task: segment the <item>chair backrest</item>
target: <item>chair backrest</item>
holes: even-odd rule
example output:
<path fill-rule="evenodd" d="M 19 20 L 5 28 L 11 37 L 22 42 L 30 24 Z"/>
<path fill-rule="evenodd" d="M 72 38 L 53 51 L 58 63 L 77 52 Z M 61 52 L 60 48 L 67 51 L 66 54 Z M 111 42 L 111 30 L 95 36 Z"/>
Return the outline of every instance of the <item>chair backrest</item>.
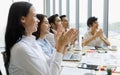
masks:
<path fill-rule="evenodd" d="M 4 57 L 2 52 L 0 52 L 0 70 L 2 75 L 7 75 L 6 69 L 5 66 Z"/>
<path fill-rule="evenodd" d="M 0 71 L 0 75 L 2 75 L 1 70 Z"/>

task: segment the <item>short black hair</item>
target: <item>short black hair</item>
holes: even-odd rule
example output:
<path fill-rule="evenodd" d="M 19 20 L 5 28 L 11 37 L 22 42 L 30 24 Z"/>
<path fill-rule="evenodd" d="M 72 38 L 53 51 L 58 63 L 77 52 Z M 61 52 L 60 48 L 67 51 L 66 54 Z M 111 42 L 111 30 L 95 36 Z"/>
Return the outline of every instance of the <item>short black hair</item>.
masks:
<path fill-rule="evenodd" d="M 60 17 L 61 21 L 63 17 L 66 17 L 66 15 L 61 15 Z"/>
<path fill-rule="evenodd" d="M 49 24 L 54 23 L 55 25 L 55 18 L 60 16 L 57 14 L 55 14 L 53 15 L 48 18 Z"/>
<path fill-rule="evenodd" d="M 95 17 L 89 17 L 87 21 L 87 25 L 88 27 L 92 26 L 93 22 L 97 21 L 97 18 Z"/>
<path fill-rule="evenodd" d="M 55 18 L 60 16 L 57 14 L 53 14 L 55 15 L 50 16 L 48 19 L 50 26 L 52 22 L 54 25 L 55 23 Z M 53 27 L 51 25 L 50 30 L 50 32 L 54 34 L 54 33 L 51 28 Z"/>

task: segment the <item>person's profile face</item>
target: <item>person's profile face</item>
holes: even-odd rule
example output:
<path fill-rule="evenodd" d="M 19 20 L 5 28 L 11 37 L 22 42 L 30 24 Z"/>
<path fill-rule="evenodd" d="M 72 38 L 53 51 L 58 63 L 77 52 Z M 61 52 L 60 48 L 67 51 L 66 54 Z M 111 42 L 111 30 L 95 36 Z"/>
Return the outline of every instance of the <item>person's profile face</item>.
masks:
<path fill-rule="evenodd" d="M 50 30 L 50 25 L 48 21 L 47 17 L 44 17 L 44 18 L 41 24 L 40 29 L 40 34 L 44 34 L 42 35 L 47 34 L 48 34 Z"/>
<path fill-rule="evenodd" d="M 69 27 L 69 23 L 67 17 L 63 17 L 61 21 L 62 21 L 63 27 L 67 29 Z"/>
<path fill-rule="evenodd" d="M 22 17 L 24 20 L 23 26 L 25 27 L 25 31 L 28 32 L 32 33 L 36 31 L 37 31 L 38 24 L 39 20 L 37 19 L 35 10 L 33 6 L 29 9 L 29 12 L 27 16 L 24 16 Z"/>
<path fill-rule="evenodd" d="M 58 17 L 56 17 L 55 20 L 55 27 L 54 27 L 56 31 L 57 29 L 57 27 L 60 23 L 61 25 L 61 19 Z"/>
<path fill-rule="evenodd" d="M 98 22 L 96 20 L 94 23 L 93 21 L 91 28 L 95 30 L 97 30 L 99 25 L 98 26 Z"/>

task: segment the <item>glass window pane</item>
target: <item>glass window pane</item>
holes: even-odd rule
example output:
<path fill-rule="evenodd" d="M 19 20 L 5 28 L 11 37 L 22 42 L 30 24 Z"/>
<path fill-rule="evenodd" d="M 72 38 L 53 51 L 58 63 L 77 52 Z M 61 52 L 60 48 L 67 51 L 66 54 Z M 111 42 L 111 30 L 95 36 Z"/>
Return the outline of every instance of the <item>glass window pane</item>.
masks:
<path fill-rule="evenodd" d="M 80 12 L 79 10 L 80 14 L 79 18 L 81 19 L 79 19 L 80 21 L 79 20 L 80 24 L 79 22 L 80 28 L 80 32 L 83 32 L 79 34 L 84 35 L 87 30 L 87 18 L 88 20 L 87 14 L 88 10 L 88 6 L 87 3 L 88 5 L 88 0 L 81 0 L 79 1 L 80 5 L 79 3 L 80 9 L 79 7 Z"/>
<path fill-rule="evenodd" d="M 69 13 L 70 19 L 69 18 L 70 22 L 69 20 L 70 24 L 70 27 L 75 28 L 75 18 L 76 14 L 75 16 L 76 11 L 75 7 L 76 9 L 76 3 L 75 5 L 76 1 L 77 0 L 70 0 L 70 15 Z"/>
<path fill-rule="evenodd" d="M 50 0 L 50 16 L 53 15 L 53 0 Z"/>
<path fill-rule="evenodd" d="M 88 16 L 87 18 L 88 7 L 87 4 L 88 4 L 88 0 L 80 0 L 79 3 L 79 23 L 80 21 L 79 26 L 80 27 L 79 30 L 80 32 L 79 37 L 80 43 L 79 44 L 81 47 L 82 43 L 82 38 L 85 33 L 87 30 L 87 24 L 86 24 Z"/>
<path fill-rule="evenodd" d="M 55 14 L 59 14 L 59 0 L 55 0 Z"/>
<path fill-rule="evenodd" d="M 114 0 L 116 1 L 112 0 L 109 0 L 109 27 L 108 32 L 109 30 L 108 35 L 109 39 L 110 38 L 111 45 L 113 45 L 120 46 L 120 34 L 119 36 L 120 32 L 120 13 L 119 9 L 120 5 L 120 0 Z"/>
<path fill-rule="evenodd" d="M 66 15 L 66 0 L 62 0 L 62 15 Z"/>
<path fill-rule="evenodd" d="M 105 0 L 92 0 L 92 16 L 94 16 L 98 18 L 99 27 L 103 28 L 103 8 L 104 4 L 103 1 Z"/>
<path fill-rule="evenodd" d="M 12 4 L 12 0 L 2 0 L 0 3 L 0 9 L 4 11 L 0 11 L 0 47 L 4 47 L 5 46 L 4 41 L 4 36 L 6 28 L 7 20 L 8 16 L 8 12 L 11 5 Z"/>
<path fill-rule="evenodd" d="M 18 2 L 18 1 L 27 1 L 28 2 L 28 0 L 13 0 L 14 2 Z M 11 0 L 12 1 L 12 0 Z"/>
<path fill-rule="evenodd" d="M 43 4 L 44 4 L 43 0 L 30 0 L 30 4 L 31 2 L 35 8 L 37 13 L 43 14 L 43 10 L 44 12 L 43 8 Z"/>

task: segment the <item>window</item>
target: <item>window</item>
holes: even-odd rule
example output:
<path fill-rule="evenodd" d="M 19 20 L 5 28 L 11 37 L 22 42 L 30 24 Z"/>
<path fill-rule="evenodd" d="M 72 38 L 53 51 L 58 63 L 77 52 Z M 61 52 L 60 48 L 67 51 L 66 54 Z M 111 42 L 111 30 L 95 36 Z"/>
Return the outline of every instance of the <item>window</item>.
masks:
<path fill-rule="evenodd" d="M 86 25 L 87 18 L 87 14 L 88 6 L 87 8 L 88 0 L 80 0 L 79 3 L 79 32 L 80 30 L 79 39 L 79 44 L 81 47 L 82 43 L 82 38 L 85 33 L 87 30 L 87 23 Z"/>
<path fill-rule="evenodd" d="M 80 24 L 80 35 L 83 36 L 87 30 L 87 22 L 88 16 L 87 18 L 88 7 L 87 9 L 88 5 L 87 7 L 88 1 L 89 0 L 81 0 L 79 1 L 80 9 L 79 7 L 80 12 L 79 10 L 80 14 L 79 19 L 80 17 L 79 21 L 80 19 L 79 23 L 80 22 L 79 26 Z M 81 32 L 82 32 L 82 33 L 81 34 Z"/>
<path fill-rule="evenodd" d="M 53 0 L 50 0 L 50 16 L 53 15 L 53 10 L 54 12 L 53 7 Z"/>
<path fill-rule="evenodd" d="M 43 0 L 30 0 L 30 3 L 32 3 L 36 10 L 36 14 L 37 13 L 43 14 L 43 8 L 44 10 L 43 5 L 44 4 Z"/>
<path fill-rule="evenodd" d="M 66 0 L 62 0 L 62 15 L 66 15 Z"/>
<path fill-rule="evenodd" d="M 18 2 L 18 1 L 27 1 L 28 2 L 28 0 L 13 0 L 14 2 Z M 12 0 L 11 0 L 12 1 Z"/>
<path fill-rule="evenodd" d="M 69 21 L 70 19 L 69 23 L 70 21 L 69 25 L 70 23 L 70 27 L 75 28 L 75 18 L 76 8 L 75 10 L 76 6 L 75 7 L 76 0 L 70 0 L 70 13 L 69 17 L 70 15 Z"/>
<path fill-rule="evenodd" d="M 119 9 L 120 5 L 120 1 L 118 0 L 113 1 L 115 0 L 109 0 L 109 25 L 108 32 L 109 30 L 108 35 L 108 36 L 110 39 L 111 44 L 114 45 L 119 46 L 120 44 L 120 34 L 119 36 L 120 32 L 120 13 Z"/>
<path fill-rule="evenodd" d="M 4 1 L 0 2 L 0 10 L 1 8 L 0 15 L 0 47 L 4 47 L 5 46 L 4 41 L 4 36 L 6 28 L 7 20 L 8 16 L 8 12 L 10 7 L 12 3 L 12 0 L 2 0 Z M 2 10 L 3 10 L 3 11 L 2 12 Z"/>
<path fill-rule="evenodd" d="M 59 14 L 59 0 L 55 0 L 55 14 Z"/>
<path fill-rule="evenodd" d="M 92 16 L 94 16 L 98 18 L 99 27 L 103 28 L 103 12 L 104 0 L 92 0 Z"/>

